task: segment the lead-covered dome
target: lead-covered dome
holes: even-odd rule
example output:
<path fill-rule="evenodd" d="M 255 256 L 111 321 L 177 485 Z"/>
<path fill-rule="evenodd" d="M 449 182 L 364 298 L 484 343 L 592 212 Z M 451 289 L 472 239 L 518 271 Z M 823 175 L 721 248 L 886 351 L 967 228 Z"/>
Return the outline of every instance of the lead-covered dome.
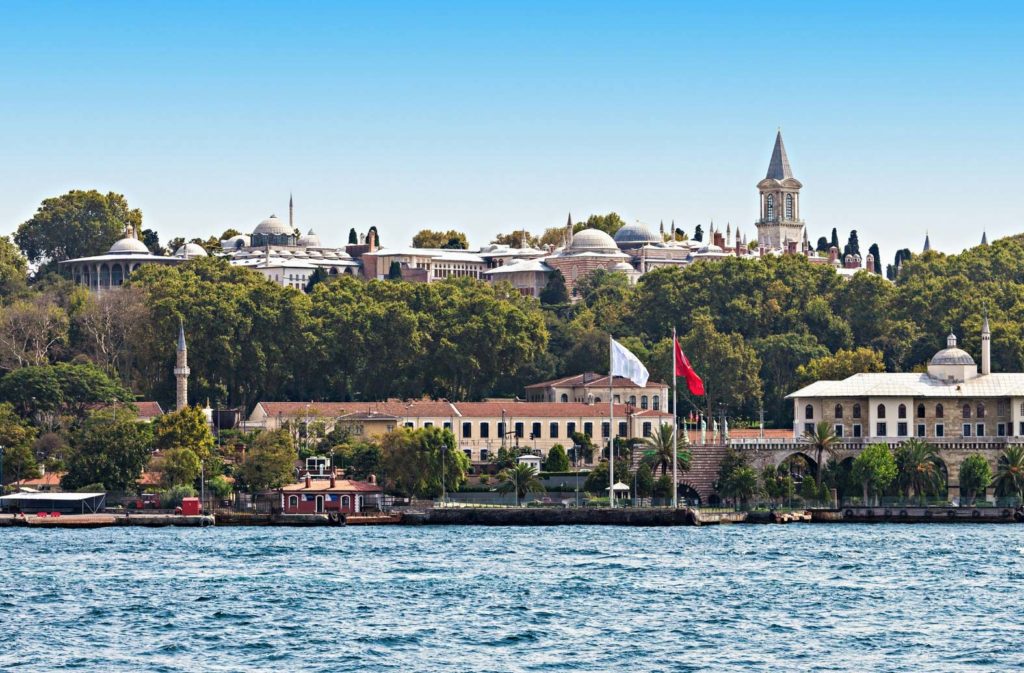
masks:
<path fill-rule="evenodd" d="M 614 239 L 607 233 L 598 229 L 588 228 L 574 234 L 568 249 L 574 252 L 618 252 L 618 248 Z"/>
<path fill-rule="evenodd" d="M 132 237 L 126 237 L 115 242 L 108 251 L 108 254 L 150 254 L 150 250 L 145 245 L 142 241 Z"/>
<path fill-rule="evenodd" d="M 267 218 L 260 222 L 254 230 L 252 235 L 289 235 L 293 233 L 291 228 L 283 221 L 273 214 Z"/>
<path fill-rule="evenodd" d="M 299 238 L 297 242 L 299 246 L 315 248 L 321 247 L 321 241 L 319 236 L 311 228 L 307 234 Z"/>
<path fill-rule="evenodd" d="M 207 252 L 202 246 L 195 243 L 186 243 L 178 248 L 174 253 L 174 257 L 185 258 L 186 256 L 189 258 L 204 257 L 208 256 Z"/>
<path fill-rule="evenodd" d="M 971 355 L 965 351 L 957 347 L 957 337 L 951 333 L 947 338 L 947 347 L 937 352 L 930 361 L 928 365 L 974 365 L 976 364 Z"/>
<path fill-rule="evenodd" d="M 640 247 L 649 243 L 658 243 L 662 242 L 661 237 L 644 224 L 637 222 L 623 226 L 615 233 L 614 240 L 619 247 L 623 248 Z"/>

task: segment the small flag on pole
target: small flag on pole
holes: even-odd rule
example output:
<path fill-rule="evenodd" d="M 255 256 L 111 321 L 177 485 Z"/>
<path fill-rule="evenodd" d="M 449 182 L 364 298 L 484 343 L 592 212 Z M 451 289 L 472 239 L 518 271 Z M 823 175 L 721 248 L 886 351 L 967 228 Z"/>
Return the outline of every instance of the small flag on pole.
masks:
<path fill-rule="evenodd" d="M 649 379 L 649 372 L 639 359 L 630 351 L 615 340 L 611 339 L 611 348 L 610 367 L 612 376 L 622 376 L 629 379 L 638 386 L 644 387 Z"/>
<path fill-rule="evenodd" d="M 675 373 L 685 378 L 690 393 L 696 396 L 701 396 L 705 394 L 704 385 L 702 380 L 693 368 L 690 362 L 686 356 L 682 351 L 677 339 L 674 343 L 675 361 Z"/>

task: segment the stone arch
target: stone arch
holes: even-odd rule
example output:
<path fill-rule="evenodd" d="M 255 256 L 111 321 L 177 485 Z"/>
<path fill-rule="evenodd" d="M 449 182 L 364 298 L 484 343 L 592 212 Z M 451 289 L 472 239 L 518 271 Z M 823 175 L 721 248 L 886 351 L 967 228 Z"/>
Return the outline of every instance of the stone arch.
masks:
<path fill-rule="evenodd" d="M 677 485 L 677 492 L 679 501 L 682 502 L 685 498 L 686 504 L 697 505 L 701 505 L 703 500 L 698 490 L 690 484 L 682 482 Z"/>
<path fill-rule="evenodd" d="M 788 466 L 790 476 L 795 478 L 800 477 L 809 476 L 813 477 L 817 472 L 817 464 L 814 458 L 807 453 L 802 451 L 794 451 L 785 453 L 778 463 L 776 467 Z"/>

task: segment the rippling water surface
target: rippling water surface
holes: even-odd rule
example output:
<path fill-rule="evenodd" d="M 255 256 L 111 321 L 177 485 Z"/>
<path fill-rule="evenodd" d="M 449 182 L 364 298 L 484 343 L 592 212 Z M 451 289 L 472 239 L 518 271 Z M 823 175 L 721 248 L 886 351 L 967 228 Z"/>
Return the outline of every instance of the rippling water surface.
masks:
<path fill-rule="evenodd" d="M 184 671 L 612 671 L 769 670 L 1006 671 L 1024 666 L 1020 645 L 1024 622 L 1024 526 L 858 526 L 791 525 L 706 528 L 453 528 L 201 529 L 0 530 L 0 670 Z"/>

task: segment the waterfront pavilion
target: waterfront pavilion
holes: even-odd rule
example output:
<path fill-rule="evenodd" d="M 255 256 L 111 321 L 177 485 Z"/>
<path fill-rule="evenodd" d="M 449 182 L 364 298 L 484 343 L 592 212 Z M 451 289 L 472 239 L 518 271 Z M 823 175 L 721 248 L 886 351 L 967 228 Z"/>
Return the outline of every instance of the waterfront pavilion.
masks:
<path fill-rule="evenodd" d="M 103 510 L 106 505 L 106 493 L 18 493 L 11 495 L 0 497 L 0 510 L 30 514 L 41 512 L 59 512 L 63 514 L 94 514 Z"/>

